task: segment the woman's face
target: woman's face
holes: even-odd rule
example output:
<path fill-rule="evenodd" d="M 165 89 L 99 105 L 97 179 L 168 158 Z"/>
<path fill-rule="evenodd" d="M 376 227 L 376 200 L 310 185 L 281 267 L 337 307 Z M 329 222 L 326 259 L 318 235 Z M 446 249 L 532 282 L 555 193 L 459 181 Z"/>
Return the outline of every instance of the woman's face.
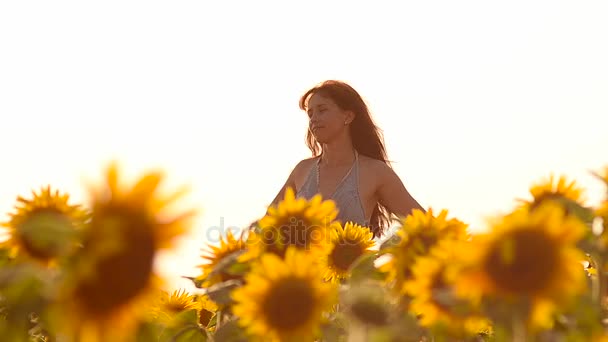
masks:
<path fill-rule="evenodd" d="M 338 135 L 348 128 L 348 126 L 352 120 L 349 116 L 347 112 L 339 108 L 330 98 L 324 97 L 318 94 L 313 94 L 308 101 L 307 112 L 309 119 L 309 129 L 313 134 L 319 143 L 325 143 L 329 141 L 334 137 Z"/>

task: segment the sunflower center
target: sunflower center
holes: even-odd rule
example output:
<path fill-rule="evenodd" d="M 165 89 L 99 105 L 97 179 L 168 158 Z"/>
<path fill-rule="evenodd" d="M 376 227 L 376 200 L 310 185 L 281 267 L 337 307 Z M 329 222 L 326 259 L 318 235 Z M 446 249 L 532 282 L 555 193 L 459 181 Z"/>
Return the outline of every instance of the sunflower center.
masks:
<path fill-rule="evenodd" d="M 428 253 L 429 249 L 435 245 L 436 245 L 439 238 L 437 234 L 433 231 L 434 227 L 427 227 L 422 231 L 418 233 L 410 235 L 407 242 L 400 247 L 404 249 L 404 253 L 414 256 L 421 255 Z"/>
<path fill-rule="evenodd" d="M 553 240 L 540 230 L 531 227 L 527 229 L 520 229 L 510 233 L 491 247 L 484 266 L 485 271 L 499 288 L 511 293 L 520 293 L 533 294 L 544 290 L 550 283 L 554 277 L 559 261 L 559 251 Z"/>
<path fill-rule="evenodd" d="M 397 265 L 401 266 L 396 268 L 401 270 L 401 273 L 402 281 L 405 281 L 413 278 L 413 274 L 412 269 L 411 269 L 414 263 L 414 257 L 412 257 L 408 255 L 403 255 L 400 259 Z"/>
<path fill-rule="evenodd" d="M 152 273 L 153 260 L 155 251 L 155 243 L 153 233 L 154 228 L 148 218 L 140 213 L 121 212 L 122 209 L 115 209 L 119 212 L 109 217 L 101 218 L 96 222 L 92 222 L 92 230 L 102 230 L 107 229 L 102 225 L 117 223 L 121 225 L 117 238 L 122 239 L 121 243 L 122 249 L 102 258 L 96 262 L 95 267 L 96 278 L 82 283 L 77 290 L 77 295 L 89 311 L 94 314 L 105 315 L 132 299 L 147 287 Z"/>
<path fill-rule="evenodd" d="M 190 304 L 188 301 L 184 300 L 172 299 L 174 300 L 170 300 L 164 304 L 165 310 L 172 313 L 178 313 L 186 310 L 190 308 Z"/>
<path fill-rule="evenodd" d="M 296 329 L 309 321 L 314 311 L 315 298 L 313 289 L 309 283 L 303 279 L 292 277 L 288 277 L 279 281 L 270 288 L 267 295 L 262 304 L 264 315 L 269 325 L 279 330 L 287 330 Z"/>
<path fill-rule="evenodd" d="M 426 253 L 432 246 L 436 245 L 438 240 L 438 236 L 436 234 L 432 234 L 426 233 L 425 235 L 424 231 L 420 236 L 420 240 L 424 248 L 424 253 Z"/>
<path fill-rule="evenodd" d="M 349 241 L 341 241 L 334 245 L 329 257 L 332 265 L 339 270 L 344 272 L 348 271 L 351 266 L 356 259 L 363 255 L 363 250 L 360 245 L 355 242 Z"/>
<path fill-rule="evenodd" d="M 47 260 L 67 253 L 75 243 L 75 233 L 73 225 L 69 217 L 53 209 L 41 209 L 32 213 L 18 226 L 16 231 L 23 247 L 29 255 L 39 259 Z"/>
<path fill-rule="evenodd" d="M 445 281 L 445 267 L 441 267 L 433 276 L 431 284 L 431 297 L 433 304 L 445 313 L 457 316 L 463 315 L 468 308 L 469 303 L 456 297 L 453 292 L 453 288 L 449 283 Z"/>

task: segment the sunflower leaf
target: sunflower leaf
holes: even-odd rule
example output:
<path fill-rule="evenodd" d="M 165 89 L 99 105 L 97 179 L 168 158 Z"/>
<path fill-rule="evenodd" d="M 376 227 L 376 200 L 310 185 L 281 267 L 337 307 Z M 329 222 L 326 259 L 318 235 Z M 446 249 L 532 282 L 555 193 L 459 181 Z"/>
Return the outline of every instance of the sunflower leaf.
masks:
<path fill-rule="evenodd" d="M 208 274 L 207 278 L 210 278 L 218 274 L 223 273 L 230 273 L 230 269 L 234 264 L 238 263 L 238 258 L 247 251 L 243 249 L 244 250 L 238 250 L 231 253 L 225 256 L 214 266 L 212 271 Z"/>
<path fill-rule="evenodd" d="M 236 262 L 232 264 L 226 269 L 226 272 L 232 275 L 236 275 L 238 276 L 243 275 L 249 271 L 250 269 L 250 265 L 251 264 L 247 263 Z"/>
<path fill-rule="evenodd" d="M 221 305 L 226 304 L 231 304 L 233 301 L 230 295 L 232 291 L 242 285 L 242 280 L 229 280 L 224 282 L 216 284 L 206 289 L 205 293 L 207 294 L 212 301 L 216 303 Z"/>
<path fill-rule="evenodd" d="M 232 320 L 223 324 L 215 333 L 213 337 L 215 342 L 244 342 L 249 341 L 245 332 L 238 324 L 238 320 Z"/>
<path fill-rule="evenodd" d="M 223 273 L 231 275 L 243 275 L 248 269 L 249 265 L 240 263 L 238 261 L 239 256 L 245 253 L 247 250 L 239 250 L 231 253 L 223 257 L 213 268 L 211 272 L 205 276 L 193 277 L 183 277 L 190 280 L 191 280 L 197 288 L 203 288 L 203 285 L 207 279 L 211 279 Z"/>
<path fill-rule="evenodd" d="M 194 286 L 197 288 L 202 288 L 202 284 L 204 280 L 204 278 L 198 278 L 186 276 L 182 276 L 182 278 L 187 279 L 193 282 Z"/>
<path fill-rule="evenodd" d="M 172 322 L 175 324 L 181 325 L 188 324 L 194 324 L 196 325 L 198 321 L 198 314 L 196 309 L 189 309 L 191 310 L 186 310 L 181 312 L 177 314 L 172 318 Z"/>
<path fill-rule="evenodd" d="M 136 341 L 140 342 L 144 342 L 156 340 L 159 340 L 159 336 L 161 336 L 164 326 L 156 322 L 143 322 L 138 325 L 136 333 L 134 337 Z"/>
<path fill-rule="evenodd" d="M 590 226 L 595 218 L 593 210 L 584 206 L 583 206 L 576 201 L 570 199 L 562 196 L 559 197 L 554 199 L 558 203 L 569 213 L 572 214 L 581 220 L 581 221 Z"/>
<path fill-rule="evenodd" d="M 181 326 L 175 330 L 178 331 L 171 331 L 172 335 L 166 342 L 203 342 L 207 341 L 207 335 L 202 328 L 195 324 L 189 324 L 191 325 Z"/>
<path fill-rule="evenodd" d="M 355 282 L 367 279 L 382 279 L 383 275 L 375 266 L 375 262 L 378 257 L 378 253 L 370 253 L 361 256 L 354 261 L 349 271 L 351 281 Z"/>

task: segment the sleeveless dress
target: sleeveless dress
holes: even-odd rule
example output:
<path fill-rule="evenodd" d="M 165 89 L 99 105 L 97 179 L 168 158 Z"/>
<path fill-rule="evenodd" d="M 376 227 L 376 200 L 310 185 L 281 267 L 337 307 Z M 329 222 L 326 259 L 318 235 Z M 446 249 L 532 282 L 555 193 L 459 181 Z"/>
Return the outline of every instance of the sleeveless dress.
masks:
<path fill-rule="evenodd" d="M 364 226 L 370 225 L 366 220 L 363 206 L 360 197 L 358 183 L 359 185 L 359 171 L 358 154 L 355 150 L 355 160 L 350 169 L 341 181 L 332 195 L 328 197 L 323 197 L 324 200 L 330 199 L 334 201 L 338 210 L 337 220 L 344 224 L 347 222 L 352 222 Z M 318 193 L 319 173 L 320 155 L 310 171 L 302 187 L 296 192 L 296 197 L 303 197 L 309 200 Z"/>

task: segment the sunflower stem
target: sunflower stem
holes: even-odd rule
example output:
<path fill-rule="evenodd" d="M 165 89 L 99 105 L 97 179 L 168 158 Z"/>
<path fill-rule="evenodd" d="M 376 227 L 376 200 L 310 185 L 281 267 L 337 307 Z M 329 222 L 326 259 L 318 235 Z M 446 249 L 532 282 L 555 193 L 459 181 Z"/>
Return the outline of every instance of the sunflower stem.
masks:
<path fill-rule="evenodd" d="M 608 296 L 607 289 L 607 281 L 608 273 L 604 271 L 605 266 L 605 262 L 601 259 L 596 268 L 597 273 L 598 293 L 597 303 L 599 310 L 600 314 L 600 318 L 603 325 L 605 325 L 604 321 L 608 317 L 608 313 L 604 304 L 604 299 Z"/>
<path fill-rule="evenodd" d="M 216 330 L 217 332 L 221 325 L 221 321 L 223 317 L 222 316 L 222 310 L 218 310 L 216 314 L 216 323 L 215 332 Z"/>
<path fill-rule="evenodd" d="M 598 305 L 598 309 L 602 312 L 602 308 L 601 301 L 603 289 L 602 280 L 604 278 L 602 274 L 601 268 L 598 262 L 598 258 L 594 255 L 590 255 L 589 257 L 591 265 L 596 271 L 596 276 L 591 278 L 591 291 L 592 301 Z"/>
<path fill-rule="evenodd" d="M 512 341 L 517 342 L 526 342 L 527 338 L 527 333 L 526 322 L 522 317 L 520 314 L 516 314 L 513 318 L 512 325 Z"/>
<path fill-rule="evenodd" d="M 347 341 L 348 342 L 363 342 L 367 341 L 367 332 L 366 325 L 362 324 L 352 324 L 349 328 L 348 332 Z"/>

